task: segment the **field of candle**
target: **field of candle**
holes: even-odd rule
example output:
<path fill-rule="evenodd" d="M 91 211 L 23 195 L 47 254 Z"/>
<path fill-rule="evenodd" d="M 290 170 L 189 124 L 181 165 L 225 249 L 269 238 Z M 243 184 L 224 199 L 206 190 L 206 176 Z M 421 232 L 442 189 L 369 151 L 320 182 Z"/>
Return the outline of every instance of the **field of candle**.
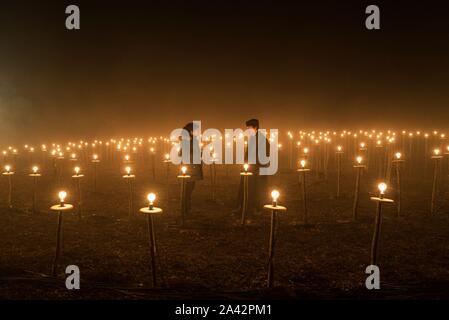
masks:
<path fill-rule="evenodd" d="M 259 299 L 263 298 L 284 299 L 428 299 L 449 298 L 447 265 L 449 261 L 449 149 L 445 134 L 438 132 L 325 132 L 280 132 L 279 172 L 269 178 L 265 204 L 272 205 L 271 190 L 280 192 L 275 202 L 288 210 L 277 212 L 272 260 L 268 260 L 271 218 L 270 210 L 246 213 L 243 226 L 241 212 L 234 212 L 243 165 L 203 165 L 204 180 L 198 182 L 192 197 L 192 207 L 181 221 L 181 169 L 165 159 L 171 143 L 166 139 L 132 139 L 53 144 L 4 147 L 0 195 L 0 298 L 5 299 L 174 299 L 204 298 L 211 299 Z M 376 264 L 380 267 L 380 290 L 367 290 L 365 268 L 371 264 L 373 234 L 378 203 L 370 197 L 395 201 L 382 205 L 382 216 Z M 147 215 L 139 212 L 140 208 L 151 209 L 153 205 L 164 212 L 153 216 L 156 249 L 154 259 L 150 255 Z M 81 290 L 67 290 L 65 267 L 75 265 L 80 268 Z M 72 204 L 75 209 L 62 213 L 60 252 L 53 276 L 59 212 L 49 208 Z M 267 288 L 267 268 L 273 262 L 273 286 Z M 355 184 L 359 179 L 358 204 L 354 210 Z M 306 194 L 308 223 L 304 225 L 304 194 Z M 216 179 L 210 179 L 215 168 Z M 155 270 L 156 284 L 151 280 Z"/>

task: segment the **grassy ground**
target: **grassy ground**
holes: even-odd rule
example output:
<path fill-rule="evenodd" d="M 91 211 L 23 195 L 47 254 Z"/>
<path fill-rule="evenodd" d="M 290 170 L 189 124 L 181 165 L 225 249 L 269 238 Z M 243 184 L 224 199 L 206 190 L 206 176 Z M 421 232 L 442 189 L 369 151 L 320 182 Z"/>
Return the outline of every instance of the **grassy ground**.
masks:
<path fill-rule="evenodd" d="M 82 221 L 70 213 L 64 215 L 63 253 L 56 278 L 48 277 L 54 255 L 57 215 L 47 209 L 57 202 L 57 191 L 63 186 L 69 191 L 68 202 L 75 202 L 75 189 L 67 169 L 62 182 L 58 184 L 51 170 L 47 170 L 39 181 L 38 198 L 39 213 L 31 213 L 32 179 L 19 171 L 14 177 L 13 209 L 7 208 L 7 179 L 2 177 L 0 195 L 0 299 L 105 299 L 264 298 L 336 299 L 357 298 L 392 299 L 448 298 L 449 222 L 447 195 L 441 191 L 438 214 L 429 216 L 431 177 L 419 178 L 404 177 L 403 216 L 396 219 L 394 206 L 385 210 L 382 228 L 380 256 L 381 290 L 375 292 L 365 289 L 365 269 L 369 262 L 375 204 L 368 199 L 376 188 L 375 179 L 369 174 L 363 175 L 360 202 L 360 222 L 346 223 L 351 218 L 354 171 L 348 162 L 343 167 L 341 198 L 335 199 L 335 171 L 326 182 L 311 174 L 307 182 L 311 228 L 304 228 L 298 225 L 301 220 L 299 189 L 295 173 L 283 172 L 270 180 L 270 185 L 281 190 L 280 202 L 288 207 L 288 212 L 280 215 L 275 256 L 275 289 L 265 289 L 270 218 L 268 213 L 250 214 L 246 226 L 240 227 L 240 216 L 232 213 L 238 187 L 238 168 L 232 168 L 227 176 L 222 166 L 218 173 L 217 202 L 212 202 L 207 167 L 205 180 L 199 183 L 193 197 L 193 207 L 184 228 L 179 226 L 179 187 L 173 171 L 169 186 L 170 196 L 167 202 L 164 168 L 158 168 L 156 181 L 151 179 L 149 168 L 142 166 L 136 169 L 135 208 L 146 206 L 145 195 L 152 190 L 159 195 L 157 205 L 164 208 L 164 214 L 155 219 L 158 250 L 157 266 L 159 286 L 152 290 L 146 220 L 136 213 L 130 220 L 128 216 L 127 187 L 117 167 L 100 166 L 97 193 L 93 192 L 92 172 L 88 170 L 82 185 L 84 197 Z M 65 288 L 65 266 L 75 264 L 81 269 L 81 290 L 71 292 Z"/>

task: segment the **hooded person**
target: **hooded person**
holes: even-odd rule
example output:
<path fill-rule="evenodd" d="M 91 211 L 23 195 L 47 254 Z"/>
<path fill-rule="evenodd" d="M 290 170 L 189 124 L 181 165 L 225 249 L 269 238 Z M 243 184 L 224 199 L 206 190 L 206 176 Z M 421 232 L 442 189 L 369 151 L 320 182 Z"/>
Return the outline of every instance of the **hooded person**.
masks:
<path fill-rule="evenodd" d="M 182 149 L 187 147 L 190 151 L 190 158 L 188 163 L 182 162 L 182 166 L 185 166 L 187 169 L 187 173 L 191 178 L 187 180 L 186 185 L 186 194 L 187 210 L 190 210 L 191 206 L 191 197 L 196 185 L 196 181 L 203 180 L 203 171 L 202 162 L 198 163 L 199 164 L 194 163 L 194 152 L 199 152 L 199 159 L 201 159 L 201 154 L 200 143 L 198 137 L 195 133 L 199 128 L 192 122 L 190 122 L 185 125 L 183 129 L 188 132 L 189 136 L 188 140 L 184 139 L 182 142 L 182 147 L 180 153 L 182 156 Z"/>
<path fill-rule="evenodd" d="M 249 171 L 254 174 L 248 179 L 248 211 L 259 212 L 267 199 L 268 180 L 268 176 L 260 174 L 260 167 L 265 167 L 268 165 L 261 164 L 258 156 L 259 148 L 259 144 L 265 143 L 267 156 L 269 156 L 270 145 L 266 136 L 259 131 L 259 119 L 251 119 L 246 121 L 246 128 L 253 131 L 253 135 L 248 138 L 248 147 L 245 151 L 245 162 L 248 164 L 249 154 L 253 154 L 256 155 L 255 163 L 249 165 Z M 243 202 L 243 178 L 241 177 L 239 186 L 238 197 L 238 207 L 233 211 L 238 212 L 242 210 Z"/>

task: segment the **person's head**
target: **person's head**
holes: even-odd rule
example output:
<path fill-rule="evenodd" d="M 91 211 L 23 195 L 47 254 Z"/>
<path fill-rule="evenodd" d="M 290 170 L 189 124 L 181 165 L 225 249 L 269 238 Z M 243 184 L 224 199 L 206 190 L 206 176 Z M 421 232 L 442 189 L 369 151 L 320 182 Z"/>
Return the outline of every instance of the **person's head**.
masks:
<path fill-rule="evenodd" d="M 190 122 L 186 124 L 183 129 L 189 132 L 190 135 L 193 135 L 193 122 Z"/>
<path fill-rule="evenodd" d="M 199 127 L 197 123 L 193 122 L 190 122 L 186 124 L 183 129 L 187 131 L 188 131 L 191 136 L 198 135 L 198 133 Z"/>
<path fill-rule="evenodd" d="M 246 125 L 247 129 L 254 130 L 254 132 L 258 132 L 257 131 L 259 128 L 259 120 L 257 119 L 251 119 L 246 121 Z"/>

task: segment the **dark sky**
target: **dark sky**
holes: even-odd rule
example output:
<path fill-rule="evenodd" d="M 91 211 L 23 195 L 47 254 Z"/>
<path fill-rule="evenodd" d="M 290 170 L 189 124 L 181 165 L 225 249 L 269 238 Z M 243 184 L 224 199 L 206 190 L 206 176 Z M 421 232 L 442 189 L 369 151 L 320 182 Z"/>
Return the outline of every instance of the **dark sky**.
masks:
<path fill-rule="evenodd" d="M 449 127 L 449 6 L 442 1 L 318 1 L 248 1 L 221 0 L 100 1 L 96 0 L 46 1 L 5 0 L 0 3 L 0 132 L 2 139 L 18 139 L 24 137 L 43 139 L 55 134 L 71 137 L 89 137 L 95 135 L 127 135 L 166 132 L 192 119 L 203 120 L 205 126 L 238 128 L 249 117 L 260 117 L 263 126 L 284 128 L 309 127 L 329 128 L 370 126 L 379 127 Z M 369 31 L 364 28 L 365 9 L 368 4 L 378 4 L 381 10 L 381 31 Z M 65 6 L 76 3 L 81 8 L 81 31 L 65 30 Z"/>

